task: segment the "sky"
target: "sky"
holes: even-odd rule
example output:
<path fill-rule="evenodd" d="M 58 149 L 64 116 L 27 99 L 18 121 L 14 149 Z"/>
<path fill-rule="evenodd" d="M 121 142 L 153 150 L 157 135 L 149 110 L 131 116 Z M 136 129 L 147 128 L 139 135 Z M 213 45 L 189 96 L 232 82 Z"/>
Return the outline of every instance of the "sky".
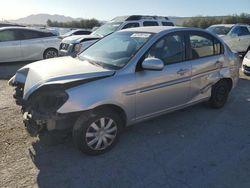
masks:
<path fill-rule="evenodd" d="M 0 0 L 0 19 L 15 19 L 27 16 L 31 14 L 45 13 L 52 14 L 59 14 L 76 18 L 95 18 L 101 20 L 109 20 L 116 16 L 136 14 L 167 16 L 176 16 L 185 17 L 201 15 L 206 16 L 216 16 L 234 14 L 239 14 L 243 12 L 250 14 L 250 0 L 208 0 L 204 1 L 200 0 L 104 0 L 34 0 Z"/>

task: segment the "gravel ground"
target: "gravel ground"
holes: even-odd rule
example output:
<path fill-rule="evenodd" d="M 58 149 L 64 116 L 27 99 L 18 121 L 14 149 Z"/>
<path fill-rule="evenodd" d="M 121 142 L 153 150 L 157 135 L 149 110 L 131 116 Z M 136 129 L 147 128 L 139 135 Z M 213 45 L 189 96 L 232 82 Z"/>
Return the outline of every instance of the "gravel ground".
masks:
<path fill-rule="evenodd" d="M 231 93 L 228 103 L 223 109 L 213 110 L 202 104 L 191 107 L 139 124 L 127 129 L 121 137 L 120 141 L 113 150 L 103 155 L 94 157 L 87 156 L 81 153 L 74 147 L 70 138 L 62 140 L 56 140 L 49 136 L 32 138 L 26 132 L 23 126 L 20 108 L 16 106 L 11 96 L 13 91 L 7 84 L 7 80 L 0 80 L 0 187 L 39 187 L 43 188 L 66 187 L 116 187 L 177 187 L 198 188 L 202 187 L 215 188 L 250 188 L 250 182 L 250 108 L 250 77 L 241 76 L 238 87 Z M 0 78 L 9 78 L 21 64 L 16 64 L 10 68 L 6 65 L 0 65 Z"/>

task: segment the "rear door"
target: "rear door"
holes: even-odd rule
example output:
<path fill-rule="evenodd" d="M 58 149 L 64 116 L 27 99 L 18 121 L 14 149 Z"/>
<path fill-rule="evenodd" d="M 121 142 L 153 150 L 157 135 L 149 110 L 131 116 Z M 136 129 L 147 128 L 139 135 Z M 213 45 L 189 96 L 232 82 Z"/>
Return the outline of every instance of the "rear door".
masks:
<path fill-rule="evenodd" d="M 21 52 L 24 59 L 25 60 L 36 60 L 43 59 L 43 54 L 45 50 L 45 45 L 43 40 L 42 40 L 44 36 L 42 34 L 44 33 L 42 32 L 32 30 L 20 29 L 19 28 L 18 32 L 22 40 L 21 41 Z"/>
<path fill-rule="evenodd" d="M 187 37 L 189 45 L 188 51 L 190 61 L 192 68 L 192 72 L 190 92 L 189 101 L 195 101 L 200 100 L 210 95 L 209 90 L 214 83 L 218 77 L 220 69 L 223 65 L 224 60 L 223 49 L 223 45 L 214 37 L 204 32 L 187 32 Z"/>
<path fill-rule="evenodd" d="M 185 61 L 185 47 L 184 36 L 182 32 L 176 32 L 178 33 L 168 34 L 155 43 L 151 48 L 148 53 L 145 54 L 145 58 L 150 57 L 154 57 L 162 60 L 165 65 L 164 69 L 160 71 L 142 70 L 136 72 L 136 82 L 137 86 L 136 97 L 136 115 L 138 120 L 148 117 L 160 114 L 169 109 L 177 107 L 185 104 L 188 100 L 188 96 L 190 84 L 191 68 L 190 62 Z"/>
<path fill-rule="evenodd" d="M 20 47 L 21 43 L 18 37 L 14 31 L 13 29 L 5 29 L 7 30 L 0 31 L 0 62 L 7 62 L 16 61 L 20 61 L 22 60 L 21 49 Z"/>

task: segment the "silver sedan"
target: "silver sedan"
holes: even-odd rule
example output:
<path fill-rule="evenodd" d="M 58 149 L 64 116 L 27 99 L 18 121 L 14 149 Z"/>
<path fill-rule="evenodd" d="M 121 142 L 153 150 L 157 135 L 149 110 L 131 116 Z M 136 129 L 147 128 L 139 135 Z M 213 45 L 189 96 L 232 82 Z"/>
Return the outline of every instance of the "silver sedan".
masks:
<path fill-rule="evenodd" d="M 175 110 L 206 101 L 214 108 L 224 107 L 231 89 L 235 87 L 238 81 L 239 71 L 239 57 L 231 51 L 220 38 L 204 30 L 174 27 L 146 27 L 125 30 L 114 33 L 98 41 L 75 58 L 69 57 L 58 58 L 34 63 L 21 68 L 9 82 L 17 88 L 14 96 L 17 100 L 17 104 L 22 105 L 25 119 L 26 127 L 31 127 L 38 132 L 43 129 L 52 130 L 59 130 L 66 129 L 73 130 L 73 138 L 78 148 L 88 154 L 100 154 L 112 148 L 117 140 L 122 128 Z"/>

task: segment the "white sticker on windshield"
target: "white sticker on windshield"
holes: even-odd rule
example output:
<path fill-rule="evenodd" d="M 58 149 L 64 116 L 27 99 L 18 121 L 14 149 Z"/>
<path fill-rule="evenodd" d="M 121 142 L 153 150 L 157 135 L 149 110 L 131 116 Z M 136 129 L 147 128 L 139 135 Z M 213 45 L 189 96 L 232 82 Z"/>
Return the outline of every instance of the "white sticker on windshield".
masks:
<path fill-rule="evenodd" d="M 146 33 L 135 33 L 131 35 L 131 37 L 136 38 L 147 38 L 152 34 Z"/>

